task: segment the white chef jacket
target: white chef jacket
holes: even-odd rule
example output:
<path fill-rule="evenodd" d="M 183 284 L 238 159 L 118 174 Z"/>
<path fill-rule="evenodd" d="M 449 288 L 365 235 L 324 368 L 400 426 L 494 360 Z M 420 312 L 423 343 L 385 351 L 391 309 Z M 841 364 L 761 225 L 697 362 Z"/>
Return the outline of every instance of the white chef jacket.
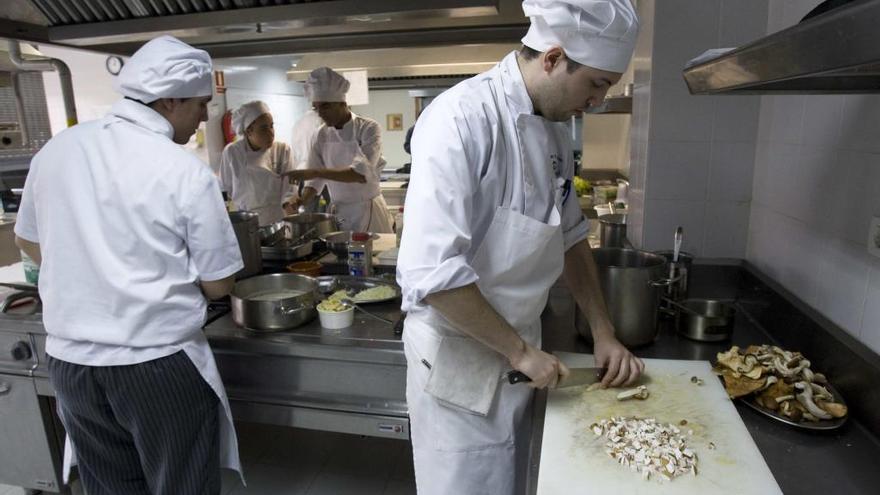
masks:
<path fill-rule="evenodd" d="M 201 336 L 207 302 L 196 282 L 221 280 L 243 268 L 239 247 L 222 201 L 217 180 L 207 165 L 172 141 L 173 129 L 169 122 L 151 108 L 130 100 L 118 101 L 104 118 L 71 127 L 50 140 L 32 160 L 14 230 L 23 239 L 40 244 L 42 258 L 39 289 L 44 304 L 43 320 L 47 335 L 46 352 L 53 357 L 76 364 L 98 366 L 135 364 L 169 355 L 180 350 L 180 343 Z"/>
<path fill-rule="evenodd" d="M 351 119 L 340 129 L 326 125 L 320 128 L 310 153 L 307 169 L 340 169 L 350 167 L 365 177 L 367 183 L 345 183 L 337 181 L 318 179 L 307 181 L 306 186 L 311 187 L 320 192 L 326 184 L 332 200 L 337 203 L 355 203 L 371 200 L 380 194 L 380 175 L 386 163 L 381 153 L 381 128 L 377 121 L 351 113 Z M 360 149 L 360 154 L 350 163 L 328 163 L 325 157 L 325 146 L 335 142 L 356 142 Z"/>
<path fill-rule="evenodd" d="M 47 333 L 46 352 L 53 357 L 76 364 L 95 366 L 129 365 L 165 357 L 183 350 L 218 397 L 220 410 L 220 466 L 241 472 L 236 438 L 226 394 L 206 338 L 202 331 L 207 303 L 197 282 L 222 280 L 243 268 L 239 246 L 224 206 L 217 180 L 210 168 L 171 140 L 174 131 L 170 123 L 151 108 L 131 100 L 120 100 L 103 119 L 77 125 L 52 138 L 32 160 L 14 232 L 23 239 L 40 244 L 42 258 L 39 291 L 44 304 L 43 323 Z M 63 475 L 66 482 L 75 456 L 69 438 L 65 445 Z"/>
<path fill-rule="evenodd" d="M 588 236 L 588 225 L 572 190 L 574 166 L 569 127 L 564 123 L 545 123 L 553 149 L 548 155 L 546 164 L 540 167 L 519 168 L 520 160 L 506 160 L 501 150 L 517 150 L 516 115 L 535 113 L 513 51 L 493 69 L 457 85 L 439 96 L 425 110 L 417 122 L 412 140 L 413 160 L 405 210 L 404 229 L 397 264 L 397 279 L 402 289 L 402 311 L 417 311 L 425 307 L 421 302 L 428 294 L 460 287 L 476 282 L 479 277 L 472 267 L 471 262 L 491 223 L 497 207 L 502 204 L 508 166 L 516 166 L 513 175 L 511 208 L 541 222 L 547 222 L 555 205 L 555 195 L 559 187 L 564 189 L 562 224 L 565 251 Z M 504 96 L 513 119 L 499 122 L 496 100 L 491 82 L 503 68 L 515 82 L 512 92 Z"/>
<path fill-rule="evenodd" d="M 266 225 L 279 221 L 285 216 L 282 204 L 291 200 L 295 195 L 295 190 L 287 178 L 280 174 L 294 169 L 290 147 L 285 143 L 276 141 L 268 149 L 255 151 L 249 146 L 246 138 L 242 138 L 224 147 L 219 173 L 222 190 L 227 191 L 238 209 L 258 212 L 261 225 Z"/>
<path fill-rule="evenodd" d="M 319 130 L 325 124 L 320 116 L 311 108 L 296 122 L 292 130 L 291 141 L 291 150 L 294 169 L 305 169 Z"/>

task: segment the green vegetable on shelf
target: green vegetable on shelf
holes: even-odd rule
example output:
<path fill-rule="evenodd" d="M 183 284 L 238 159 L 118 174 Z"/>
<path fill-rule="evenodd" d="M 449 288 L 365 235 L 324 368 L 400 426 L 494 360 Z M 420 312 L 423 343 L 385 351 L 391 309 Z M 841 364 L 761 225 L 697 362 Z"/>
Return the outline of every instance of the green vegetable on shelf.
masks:
<path fill-rule="evenodd" d="M 576 175 L 573 179 L 575 190 L 577 196 L 583 196 L 589 194 L 592 188 L 590 182 Z"/>

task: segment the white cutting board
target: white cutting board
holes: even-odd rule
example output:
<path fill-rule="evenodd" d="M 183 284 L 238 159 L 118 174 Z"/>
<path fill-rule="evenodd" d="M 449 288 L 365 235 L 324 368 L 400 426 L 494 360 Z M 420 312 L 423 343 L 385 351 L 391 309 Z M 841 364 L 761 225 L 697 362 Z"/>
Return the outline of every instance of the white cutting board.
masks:
<path fill-rule="evenodd" d="M 586 392 L 585 387 L 551 390 L 548 395 L 538 481 L 538 495 L 627 494 L 701 494 L 773 495 L 782 493 L 758 449 L 719 380 L 712 372 L 709 361 L 646 359 L 645 384 L 649 387 L 650 397 L 644 401 L 618 401 L 615 396 L 620 391 L 611 389 Z M 683 475 L 670 481 L 643 480 L 639 474 L 619 464 L 604 452 L 606 440 L 588 430 L 591 424 L 615 416 L 653 417 L 662 422 L 676 424 L 684 433 L 693 430 L 687 441 L 688 445 L 698 456 L 698 476 Z M 584 354 L 556 353 L 568 366 L 593 367 L 593 356 Z M 693 375 L 704 381 L 701 387 L 690 382 Z M 715 443 L 716 449 L 708 449 L 709 442 Z M 689 423 L 685 426 L 678 425 L 683 419 Z"/>

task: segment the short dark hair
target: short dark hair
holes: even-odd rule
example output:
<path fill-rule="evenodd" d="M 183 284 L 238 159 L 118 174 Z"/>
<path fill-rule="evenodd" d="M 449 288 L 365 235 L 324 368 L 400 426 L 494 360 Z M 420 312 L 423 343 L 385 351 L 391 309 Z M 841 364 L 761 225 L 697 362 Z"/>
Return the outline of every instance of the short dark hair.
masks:
<path fill-rule="evenodd" d="M 530 47 L 523 45 L 519 51 L 520 55 L 526 60 L 529 61 L 536 59 L 542 53 Z M 583 65 L 571 59 L 566 55 L 566 70 L 569 74 L 573 73 L 579 69 Z"/>

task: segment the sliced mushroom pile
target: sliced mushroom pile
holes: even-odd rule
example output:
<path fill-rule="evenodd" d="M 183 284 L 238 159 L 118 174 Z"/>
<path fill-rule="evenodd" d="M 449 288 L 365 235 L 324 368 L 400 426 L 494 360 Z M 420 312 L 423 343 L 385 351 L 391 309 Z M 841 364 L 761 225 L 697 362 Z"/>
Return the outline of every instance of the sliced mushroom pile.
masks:
<path fill-rule="evenodd" d="M 835 402 L 833 395 L 825 387 L 828 382 L 823 374 L 813 372 L 810 367 L 811 363 L 802 354 L 767 345 L 757 346 L 752 345 L 743 351 L 736 345 L 726 352 L 718 353 L 715 371 L 722 376 L 728 395 L 732 398 L 751 396 L 758 405 L 778 413 L 794 421 L 818 421 L 844 417 L 847 413 L 846 405 Z"/>
<path fill-rule="evenodd" d="M 653 418 L 644 419 L 620 417 L 614 417 L 589 426 L 593 433 L 606 438 L 606 453 L 619 463 L 642 475 L 643 479 L 672 480 L 676 477 L 686 473 L 697 474 L 697 455 L 687 447 L 686 440 L 680 429 L 670 424 L 659 423 Z"/>

